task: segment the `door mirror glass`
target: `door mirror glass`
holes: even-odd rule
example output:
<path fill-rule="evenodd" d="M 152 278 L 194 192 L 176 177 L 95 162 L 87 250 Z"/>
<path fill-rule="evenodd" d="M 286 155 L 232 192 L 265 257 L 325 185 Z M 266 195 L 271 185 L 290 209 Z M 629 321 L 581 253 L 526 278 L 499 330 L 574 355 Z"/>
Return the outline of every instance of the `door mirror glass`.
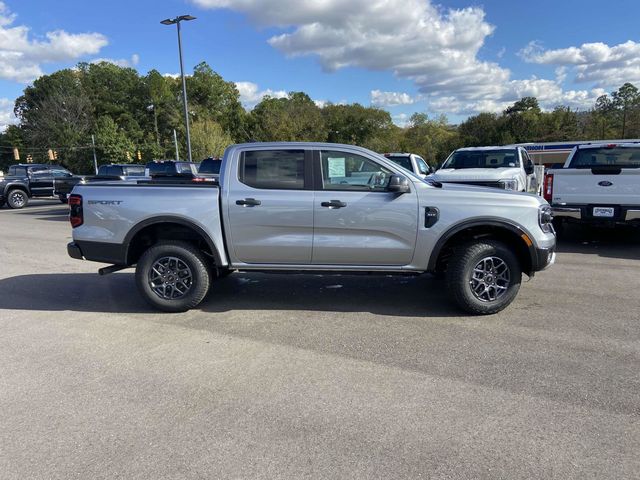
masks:
<path fill-rule="evenodd" d="M 534 165 L 533 165 L 529 163 L 525 166 L 525 173 L 528 175 L 530 175 L 534 173 Z"/>
<path fill-rule="evenodd" d="M 409 180 L 405 177 L 401 175 L 395 174 L 390 177 L 387 187 L 388 191 L 401 194 L 410 192 L 410 187 Z"/>

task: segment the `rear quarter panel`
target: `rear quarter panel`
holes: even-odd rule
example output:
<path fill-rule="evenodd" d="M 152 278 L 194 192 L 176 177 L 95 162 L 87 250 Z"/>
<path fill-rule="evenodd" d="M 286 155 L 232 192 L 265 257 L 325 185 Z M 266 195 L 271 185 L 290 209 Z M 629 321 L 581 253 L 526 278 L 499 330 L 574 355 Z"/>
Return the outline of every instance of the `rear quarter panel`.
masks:
<path fill-rule="evenodd" d="M 73 229 L 73 240 L 122 244 L 130 231 L 143 222 L 162 217 L 169 217 L 182 220 L 200 227 L 212 240 L 225 264 L 226 259 L 222 233 L 219 204 L 219 189 L 211 186 L 151 186 L 129 185 L 123 182 L 117 185 L 108 184 L 100 185 L 77 185 L 72 193 L 82 195 L 84 221 L 83 225 Z"/>

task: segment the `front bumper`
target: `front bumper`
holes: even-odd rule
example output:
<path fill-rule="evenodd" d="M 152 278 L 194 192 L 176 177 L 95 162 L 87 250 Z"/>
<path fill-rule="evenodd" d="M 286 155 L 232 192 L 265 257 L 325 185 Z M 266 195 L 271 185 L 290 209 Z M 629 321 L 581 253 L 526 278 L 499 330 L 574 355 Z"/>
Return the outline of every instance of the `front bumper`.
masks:
<path fill-rule="evenodd" d="M 548 248 L 535 248 L 536 260 L 533 266 L 533 271 L 542 271 L 546 269 L 555 263 L 556 255 L 555 246 Z"/>
<path fill-rule="evenodd" d="M 587 205 L 552 205 L 553 213 L 554 218 L 561 219 L 565 219 L 569 221 L 577 221 L 583 223 L 615 223 L 640 222 L 640 206 L 609 205 L 593 204 Z M 614 209 L 614 217 L 597 217 L 593 216 L 593 207 L 609 207 Z"/>

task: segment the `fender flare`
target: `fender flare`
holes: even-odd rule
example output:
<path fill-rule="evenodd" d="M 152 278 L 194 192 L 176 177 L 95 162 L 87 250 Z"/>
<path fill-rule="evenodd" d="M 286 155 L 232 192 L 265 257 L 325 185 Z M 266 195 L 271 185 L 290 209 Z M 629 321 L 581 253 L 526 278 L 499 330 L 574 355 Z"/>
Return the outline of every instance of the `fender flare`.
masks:
<path fill-rule="evenodd" d="M 218 249 L 213 241 L 203 228 L 191 221 L 180 217 L 174 216 L 163 215 L 148 218 L 138 223 L 133 227 L 129 231 L 126 235 L 123 242 L 124 252 L 124 257 L 128 264 L 129 253 L 131 241 L 141 230 L 152 225 L 156 225 L 166 223 L 174 223 L 192 229 L 197 233 L 205 240 L 213 255 L 216 265 L 223 266 L 222 258 Z"/>
<path fill-rule="evenodd" d="M 521 239 L 524 246 L 527 247 L 531 263 L 532 269 L 534 268 L 537 262 L 537 254 L 533 236 L 523 227 L 517 223 L 508 221 L 498 217 L 476 217 L 476 218 L 465 220 L 456 224 L 451 227 L 442 234 L 436 243 L 429 258 L 428 271 L 435 271 L 438 258 L 442 249 L 448 240 L 458 233 L 470 228 L 487 226 L 501 228 L 514 234 Z M 521 237 L 525 234 L 531 241 L 531 246 Z"/>

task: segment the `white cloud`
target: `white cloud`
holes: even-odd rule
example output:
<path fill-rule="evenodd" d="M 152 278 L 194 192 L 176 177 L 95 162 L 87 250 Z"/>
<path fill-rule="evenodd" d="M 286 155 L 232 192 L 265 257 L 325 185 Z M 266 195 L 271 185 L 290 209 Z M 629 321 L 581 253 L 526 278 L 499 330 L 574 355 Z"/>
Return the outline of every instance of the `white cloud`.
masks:
<path fill-rule="evenodd" d="M 524 95 L 537 95 L 543 108 L 550 108 L 564 101 L 577 108 L 588 108 L 598 89 L 624 79 L 639 78 L 638 65 L 640 54 L 630 55 L 636 44 L 631 41 L 608 53 L 606 45 L 596 44 L 544 53 L 539 44 L 532 43 L 520 53 L 528 61 L 576 67 L 576 79 L 592 84 L 586 90 L 565 91 L 563 85 L 567 77 L 567 70 L 558 70 L 554 79 L 514 79 L 510 70 L 495 62 L 480 60 L 478 53 L 495 27 L 486 21 L 484 11 L 481 7 L 449 8 L 437 6 L 430 0 L 332 0 L 305 2 L 297 0 L 191 0 L 194 4 L 207 8 L 225 8 L 244 13 L 253 21 L 261 26 L 280 29 L 267 42 L 289 57 L 313 56 L 327 72 L 349 67 L 393 72 L 397 77 L 413 81 L 421 94 L 412 101 L 426 99 L 429 111 L 470 114 L 483 110 L 499 111 Z M 625 59 L 628 65 L 616 64 L 617 76 L 609 69 L 606 82 L 601 77 L 601 68 L 590 68 L 589 58 L 605 61 L 612 58 Z M 393 92 L 375 93 L 375 103 L 386 106 L 410 104 L 411 97 Z M 498 51 L 497 58 L 501 59 L 507 50 Z"/>
<path fill-rule="evenodd" d="M 373 106 L 385 107 L 389 107 L 401 105 L 410 105 L 416 102 L 416 99 L 406 93 L 375 90 L 370 91 L 370 101 Z"/>
<path fill-rule="evenodd" d="M 287 97 L 287 92 L 281 90 L 275 91 L 270 89 L 260 90 L 257 84 L 250 82 L 243 81 L 234 83 L 240 94 L 240 100 L 246 109 L 251 109 L 257 105 L 266 95 L 274 98 L 282 98 Z"/>
<path fill-rule="evenodd" d="M 532 42 L 519 52 L 520 57 L 530 63 L 560 66 L 565 74 L 568 67 L 574 74 L 574 81 L 592 84 L 596 87 L 618 87 L 627 82 L 640 83 L 640 43 L 631 41 L 612 46 L 600 42 L 594 43 L 586 43 L 578 47 L 573 46 L 567 48 L 551 50 L 545 50 L 540 42 Z"/>
<path fill-rule="evenodd" d="M 17 120 L 13 112 L 14 105 L 14 101 L 7 98 L 0 98 L 0 132 L 5 131 L 6 127 L 12 124 L 16 124 Z"/>
<path fill-rule="evenodd" d="M 123 67 L 134 67 L 138 65 L 140 58 L 138 54 L 133 54 L 130 59 L 122 59 L 100 58 L 92 59 L 90 63 L 99 63 L 104 62 L 111 63 L 118 66 Z M 165 74 L 165 76 L 172 76 L 169 74 Z"/>
<path fill-rule="evenodd" d="M 59 30 L 45 33 L 45 39 L 32 38 L 29 27 L 22 25 L 14 25 L 16 15 L 10 12 L 5 3 L 0 1 L 0 78 L 20 82 L 28 82 L 43 74 L 41 67 L 42 63 L 61 62 L 75 60 L 85 55 L 97 54 L 108 42 L 106 37 L 99 33 L 86 33 L 74 34 Z"/>

